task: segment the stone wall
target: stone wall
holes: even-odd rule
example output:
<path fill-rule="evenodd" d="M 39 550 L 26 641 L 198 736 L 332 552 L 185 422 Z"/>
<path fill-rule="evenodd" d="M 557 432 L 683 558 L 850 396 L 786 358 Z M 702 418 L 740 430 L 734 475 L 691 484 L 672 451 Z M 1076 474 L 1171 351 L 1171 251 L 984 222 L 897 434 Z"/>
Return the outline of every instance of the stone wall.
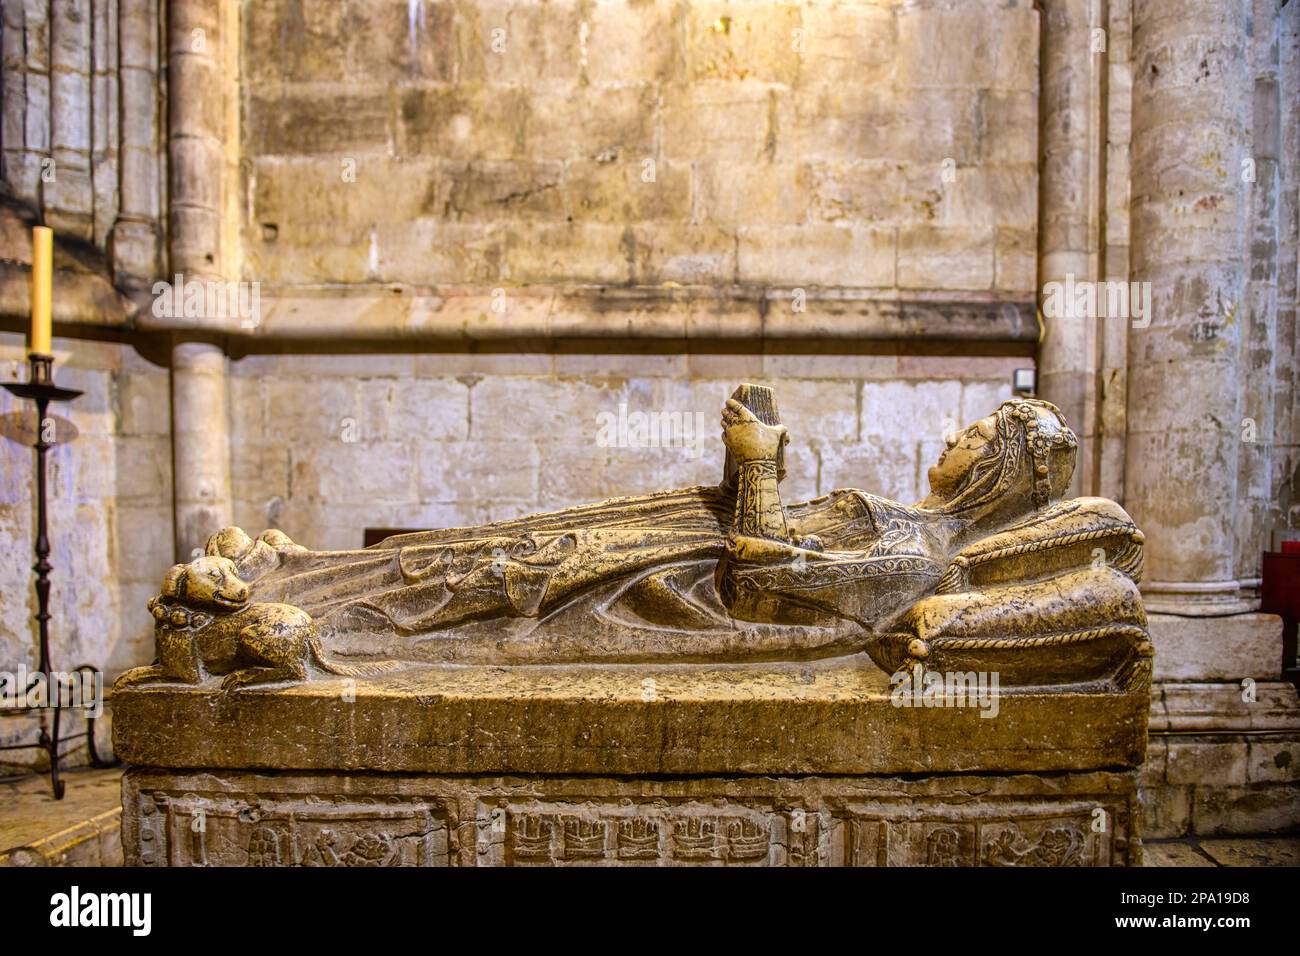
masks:
<path fill-rule="evenodd" d="M 718 481 L 723 463 L 719 418 L 722 404 L 738 382 L 752 379 L 773 385 L 791 436 L 783 493 L 793 502 L 839 487 L 859 487 L 910 502 L 925 494 L 925 472 L 943 447 L 939 436 L 989 412 L 1010 394 L 1010 371 L 1025 358 L 962 356 L 711 355 L 539 353 L 330 356 L 261 355 L 235 362 L 231 379 L 232 465 L 236 522 L 251 530 L 274 526 L 316 549 L 359 547 L 364 527 L 439 527 L 478 523 L 605 497 Z M 619 428 L 620 405 L 626 408 L 627 427 Z M 638 415 L 648 431 L 638 437 Z"/>
<path fill-rule="evenodd" d="M 493 292 L 513 303 L 520 286 L 616 285 L 635 298 L 678 287 L 730 288 L 752 296 L 801 288 L 820 295 L 955 295 L 991 303 L 1033 297 L 1037 212 L 1037 14 L 1028 3 L 419 2 L 281 0 L 244 7 L 245 280 L 262 282 L 272 300 L 325 285 L 325 299 L 386 283 L 401 291 L 451 285 L 478 295 L 488 325 Z M 717 419 L 725 396 L 743 379 L 773 384 L 792 432 L 788 494 L 797 499 L 847 485 L 916 501 L 943 434 L 1009 396 L 1011 370 L 1033 364 L 1024 347 L 935 348 L 885 342 L 864 355 L 763 344 L 757 320 L 754 339 L 703 353 L 680 343 L 631 341 L 569 350 L 556 341 L 505 344 L 496 351 L 365 356 L 253 355 L 232 365 L 232 482 L 236 520 L 258 528 L 274 523 L 313 546 L 356 546 L 364 526 L 409 527 L 478 522 L 600 497 L 716 480 L 722 464 Z M 607 447 L 600 442 L 598 415 L 683 413 L 703 424 L 703 449 Z M 629 334 L 708 308 L 687 292 L 650 315 L 629 311 Z M 383 300 L 354 321 L 383 323 Z M 567 319 L 579 334 L 586 318 L 580 311 Z"/>
<path fill-rule="evenodd" d="M 244 143 L 248 193 L 244 276 L 268 283 L 743 283 L 888 289 L 1032 292 L 1035 281 L 1038 15 L 1030 3 L 694 2 L 351 0 L 347 3 L 277 0 L 244 5 Z"/>

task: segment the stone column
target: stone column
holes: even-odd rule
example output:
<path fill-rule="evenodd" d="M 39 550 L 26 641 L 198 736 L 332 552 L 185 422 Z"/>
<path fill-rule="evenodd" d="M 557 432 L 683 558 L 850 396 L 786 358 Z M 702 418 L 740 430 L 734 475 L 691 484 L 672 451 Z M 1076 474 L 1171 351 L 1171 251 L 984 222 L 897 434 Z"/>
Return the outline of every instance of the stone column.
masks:
<path fill-rule="evenodd" d="M 226 358 L 220 346 L 206 342 L 178 341 L 172 349 L 172 416 L 176 555 L 178 561 L 188 561 L 211 533 L 231 523 L 231 490 Z"/>
<path fill-rule="evenodd" d="M 168 150 L 170 171 L 169 242 L 170 274 L 185 281 L 220 281 L 238 277 L 238 261 L 232 236 L 238 231 L 237 219 L 229 215 L 237 189 L 238 119 L 238 7 L 232 0 L 175 0 L 168 6 Z M 192 323 L 193 333 L 178 334 L 173 350 L 173 454 L 175 478 L 175 530 L 178 559 L 187 560 L 210 533 L 231 522 L 230 460 L 226 358 L 213 331 L 221 325 L 221 318 L 209 316 Z"/>
<path fill-rule="evenodd" d="M 60 2 L 50 4 L 50 108 L 49 119 L 51 155 L 55 164 L 53 178 L 44 184 L 43 201 L 46 222 L 65 238 L 72 237 L 91 242 L 94 237 L 94 202 L 91 168 L 92 131 L 91 92 L 92 51 L 90 3 Z"/>
<path fill-rule="evenodd" d="M 1106 37 L 1092 32 L 1106 29 L 1104 0 L 1049 0 L 1043 5 L 1040 56 L 1041 92 L 1039 218 L 1039 289 L 1072 278 L 1076 284 L 1101 279 L 1104 179 Z M 1081 442 L 1070 494 L 1097 494 L 1099 410 L 1097 375 L 1100 359 L 1099 321 L 1094 317 L 1079 315 L 1062 318 L 1045 317 L 1037 364 L 1039 393 L 1059 406 Z"/>
<path fill-rule="evenodd" d="M 120 98 L 120 213 L 114 225 L 111 247 L 111 258 L 115 281 L 121 286 L 132 288 L 146 285 L 159 274 L 160 260 L 159 122 L 156 93 L 158 81 L 157 5 L 151 0 L 119 0 Z"/>
<path fill-rule="evenodd" d="M 1300 750 L 1300 702 L 1291 683 L 1282 680 L 1281 619 L 1258 612 L 1254 587 L 1273 495 L 1266 466 L 1274 429 L 1267 403 L 1278 381 L 1275 362 L 1278 144 L 1276 135 L 1278 0 L 1192 0 L 1178 4 L 1141 0 L 1133 8 L 1131 264 L 1133 280 L 1151 282 L 1153 307 L 1150 327 L 1129 327 L 1125 505 L 1146 535 L 1146 569 L 1142 586 L 1155 652 L 1151 743 L 1143 779 L 1146 835 L 1167 836 L 1224 832 L 1270 832 L 1294 829 L 1300 812 L 1295 799 Z"/>
<path fill-rule="evenodd" d="M 1248 61 L 1249 6 L 1236 0 L 1194 0 L 1176 5 L 1146 0 L 1133 8 L 1132 257 L 1133 279 L 1151 283 L 1153 307 L 1150 327 L 1129 329 L 1125 505 L 1147 537 L 1143 590 L 1149 609 L 1184 614 L 1224 614 L 1252 609 L 1236 576 L 1234 518 L 1241 503 L 1238 481 L 1241 454 L 1240 347 L 1246 308 L 1248 194 L 1240 178 L 1241 160 L 1250 156 L 1251 79 Z"/>

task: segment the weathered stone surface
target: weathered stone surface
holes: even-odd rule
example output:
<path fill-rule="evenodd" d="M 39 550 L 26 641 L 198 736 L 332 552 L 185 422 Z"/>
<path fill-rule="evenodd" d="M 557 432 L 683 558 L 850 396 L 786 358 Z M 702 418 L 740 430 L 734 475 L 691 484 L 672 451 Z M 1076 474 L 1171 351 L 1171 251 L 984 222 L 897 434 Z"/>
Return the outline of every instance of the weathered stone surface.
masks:
<path fill-rule="evenodd" d="M 1206 682 L 1247 678 L 1259 680 L 1278 680 L 1281 676 L 1281 646 L 1282 620 L 1275 615 L 1249 614 L 1220 617 L 1191 617 L 1154 613 L 1149 616 L 1149 625 L 1155 650 L 1154 679 L 1161 681 L 1189 681 Z"/>
<path fill-rule="evenodd" d="M 64 775 L 66 790 L 63 800 L 55 801 L 50 796 L 48 779 L 40 774 L 0 784 L 0 795 L 6 811 L 0 819 L 0 867 L 47 866 L 109 867 L 122 865 L 122 848 L 120 840 L 120 770 L 74 770 Z"/>
<path fill-rule="evenodd" d="M 993 757 L 1001 770 L 1079 770 L 1138 765 L 1144 754 L 1146 703 L 1142 694 L 1003 692 L 997 719 L 982 719 L 980 707 L 911 708 L 891 704 L 889 679 L 866 660 L 845 663 L 717 668 L 649 667 L 591 671 L 569 669 L 417 668 L 398 681 L 370 678 L 317 680 L 285 691 L 249 690 L 227 698 L 217 689 L 135 686 L 115 693 L 115 750 L 127 763 L 150 766 L 457 773 L 756 773 L 760 774 L 953 772 L 979 770 Z"/>
<path fill-rule="evenodd" d="M 1191 843 L 1155 842 L 1144 840 L 1143 847 L 1143 866 L 1150 867 L 1172 866 L 1179 867 L 1215 867 L 1215 862 L 1209 859 Z"/>
<path fill-rule="evenodd" d="M 1103 772 L 1071 775 L 1048 784 L 1039 777 L 1010 775 L 963 778 L 813 777 L 611 779 L 607 777 L 459 777 L 212 773 L 135 769 L 123 777 L 123 833 L 127 865 L 394 866 L 1036 866 L 1137 865 L 1142 858 L 1134 822 L 1135 798 L 1131 774 Z"/>

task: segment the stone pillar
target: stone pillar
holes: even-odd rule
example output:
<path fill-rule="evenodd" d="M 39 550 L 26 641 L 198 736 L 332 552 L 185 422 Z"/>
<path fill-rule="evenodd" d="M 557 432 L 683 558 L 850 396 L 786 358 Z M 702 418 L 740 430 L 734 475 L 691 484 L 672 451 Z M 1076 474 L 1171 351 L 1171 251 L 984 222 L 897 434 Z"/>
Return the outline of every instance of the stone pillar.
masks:
<path fill-rule="evenodd" d="M 178 341 L 172 351 L 172 416 L 176 554 L 178 561 L 188 561 L 211 533 L 231 523 L 231 490 L 226 358 L 221 347 L 206 342 Z"/>
<path fill-rule="evenodd" d="M 168 40 L 168 98 L 170 181 L 170 256 L 172 272 L 183 272 L 186 278 L 220 279 L 227 268 L 223 223 L 226 186 L 224 179 L 228 135 L 236 138 L 237 132 L 227 128 L 227 85 L 238 80 L 225 76 L 226 46 L 234 40 L 223 35 L 227 3 L 208 0 L 180 0 L 169 5 Z"/>
<path fill-rule="evenodd" d="M 1281 128 L 1280 134 L 1278 286 L 1277 339 L 1278 343 L 1275 423 L 1277 447 L 1274 453 L 1280 461 L 1300 459 L 1300 374 L 1295 370 L 1300 358 L 1297 319 L 1300 314 L 1300 3 L 1290 3 L 1282 8 L 1279 43 Z M 1283 477 L 1275 499 L 1287 505 L 1280 522 L 1289 529 L 1300 529 L 1300 476 L 1292 469 L 1279 469 Z"/>
<path fill-rule="evenodd" d="M 1051 283 L 1094 282 L 1102 278 L 1105 180 L 1106 88 L 1106 0 L 1049 0 L 1042 9 L 1040 143 L 1042 161 L 1039 192 L 1039 290 Z M 1037 367 L 1039 394 L 1060 407 L 1080 440 L 1078 461 L 1070 494 L 1098 494 L 1099 413 L 1098 370 L 1101 359 L 1101 322 L 1094 316 L 1079 315 L 1062 318 L 1045 317 Z"/>
<path fill-rule="evenodd" d="M 92 16 L 89 3 L 55 2 L 50 5 L 50 108 L 49 119 L 51 155 L 55 163 L 53 179 L 43 184 L 43 203 L 46 222 L 65 238 L 70 237 L 92 242 L 94 235 L 94 200 L 91 173 L 92 126 L 91 93 L 92 50 L 91 35 Z"/>
<path fill-rule="evenodd" d="M 1293 685 L 1282 680 L 1281 619 L 1254 612 L 1259 558 L 1275 493 L 1266 467 L 1275 424 L 1267 402 L 1278 386 L 1276 359 L 1278 230 L 1277 33 L 1280 22 L 1278 0 L 1190 0 L 1182 5 L 1140 0 L 1133 5 L 1131 266 L 1133 280 L 1151 283 L 1153 306 L 1150 327 L 1129 327 L 1125 506 L 1146 534 L 1146 568 L 1142 586 L 1155 653 L 1151 741 L 1143 780 L 1146 834 L 1160 836 L 1234 832 L 1286 832 L 1300 823 L 1295 787 L 1300 769 L 1300 705 Z"/>
<path fill-rule="evenodd" d="M 238 277 L 237 247 L 232 238 L 238 231 L 237 217 L 231 215 L 237 191 L 238 121 L 238 6 L 231 0 L 176 0 L 168 6 L 168 149 L 170 173 L 169 242 L 170 274 L 186 281 L 220 281 Z M 231 522 L 230 460 L 226 358 L 210 329 L 221 321 L 208 316 L 197 322 L 191 341 L 179 335 L 173 349 L 172 382 L 176 544 L 178 559 L 186 561 L 210 533 Z"/>
<path fill-rule="evenodd" d="M 118 23 L 120 62 L 120 119 L 121 129 L 119 186 L 121 209 L 113 230 L 111 249 L 111 262 L 116 283 L 128 288 L 146 286 L 160 271 L 160 257 L 159 122 L 156 93 L 158 81 L 157 5 L 151 0 L 120 0 Z"/>
<path fill-rule="evenodd" d="M 1240 177 L 1241 161 L 1250 155 L 1251 80 L 1248 62 L 1249 6 L 1236 0 L 1196 0 L 1172 5 L 1148 0 L 1133 8 L 1132 259 L 1133 279 L 1152 283 L 1151 325 L 1129 330 L 1126 464 L 1123 503 L 1147 536 L 1143 590 L 1149 609 L 1184 614 L 1226 614 L 1252 609 L 1236 575 L 1235 516 L 1242 503 L 1238 480 L 1241 454 L 1240 348 L 1246 309 L 1248 193 Z"/>

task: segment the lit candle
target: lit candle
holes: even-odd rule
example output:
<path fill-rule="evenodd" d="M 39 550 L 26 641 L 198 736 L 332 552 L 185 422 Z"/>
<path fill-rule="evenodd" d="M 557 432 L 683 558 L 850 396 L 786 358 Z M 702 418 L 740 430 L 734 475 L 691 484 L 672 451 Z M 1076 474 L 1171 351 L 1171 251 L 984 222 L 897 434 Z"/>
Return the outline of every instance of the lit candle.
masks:
<path fill-rule="evenodd" d="M 53 231 L 49 227 L 35 226 L 33 230 L 31 307 L 31 352 L 44 355 L 51 354 L 51 324 Z"/>

